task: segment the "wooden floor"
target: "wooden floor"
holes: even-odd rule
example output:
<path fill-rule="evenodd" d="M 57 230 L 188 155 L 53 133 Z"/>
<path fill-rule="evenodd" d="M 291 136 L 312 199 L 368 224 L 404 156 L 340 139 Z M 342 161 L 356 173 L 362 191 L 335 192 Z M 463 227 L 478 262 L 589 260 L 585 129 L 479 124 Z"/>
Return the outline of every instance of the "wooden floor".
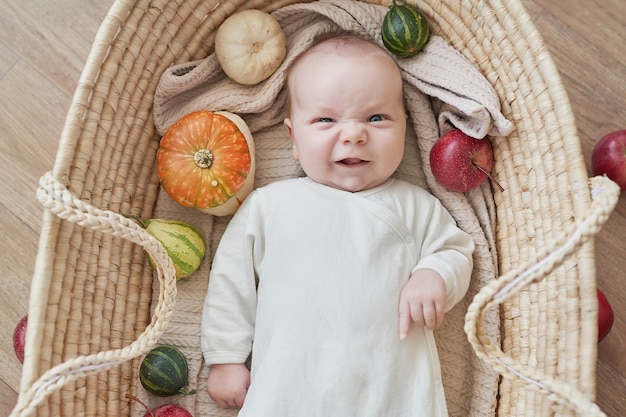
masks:
<path fill-rule="evenodd" d="M 0 142 L 0 234 L 5 245 L 0 253 L 0 402 L 0 415 L 8 415 L 16 401 L 21 366 L 15 357 L 11 341 L 14 326 L 27 311 L 28 297 L 43 212 L 34 195 L 38 178 L 52 167 L 64 118 L 93 38 L 113 0 L 0 0 Z M 548 46 L 559 69 L 575 113 L 588 167 L 593 145 L 603 134 L 626 127 L 626 0 L 523 0 Z M 613 331 L 600 345 L 597 366 L 598 403 L 609 416 L 618 417 L 626 415 L 626 301 L 626 258 L 626 194 L 597 240 L 598 282 L 614 307 L 616 319 Z"/>

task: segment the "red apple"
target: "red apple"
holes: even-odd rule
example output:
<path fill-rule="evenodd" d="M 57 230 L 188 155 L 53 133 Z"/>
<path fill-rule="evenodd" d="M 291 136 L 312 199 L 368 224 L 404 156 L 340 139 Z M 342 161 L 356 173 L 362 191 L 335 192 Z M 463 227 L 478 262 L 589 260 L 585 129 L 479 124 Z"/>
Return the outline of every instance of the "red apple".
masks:
<path fill-rule="evenodd" d="M 15 353 L 21 364 L 24 360 L 24 353 L 25 341 L 27 326 L 27 322 L 28 316 L 26 315 L 20 319 L 15 328 L 13 335 L 13 345 Z"/>
<path fill-rule="evenodd" d="M 597 291 L 598 301 L 598 343 L 604 339 L 607 336 L 611 329 L 614 321 L 614 313 L 605 295 L 602 291 L 598 289 Z"/>
<path fill-rule="evenodd" d="M 626 130 L 618 130 L 607 134 L 600 139 L 593 148 L 592 155 L 592 171 L 594 176 L 599 175 L 606 175 L 620 186 L 622 191 L 626 189 Z"/>
<path fill-rule="evenodd" d="M 153 409 L 147 412 L 144 417 L 193 417 L 191 413 L 182 407 L 174 404 L 164 404 Z"/>
<path fill-rule="evenodd" d="M 485 181 L 488 177 L 493 179 L 490 174 L 493 163 L 493 154 L 491 145 L 488 139 L 476 139 L 469 136 L 458 129 L 454 129 L 440 137 L 431 149 L 430 158 L 431 170 L 436 180 L 447 189 L 458 192 L 467 192 L 477 187 Z M 494 180 L 495 184 L 502 190 L 499 184 Z"/>
<path fill-rule="evenodd" d="M 130 399 L 138 403 L 147 410 L 144 417 L 193 417 L 191 413 L 184 408 L 178 405 L 172 404 L 164 404 L 151 409 L 142 401 L 138 398 L 134 397 L 130 397 Z"/>

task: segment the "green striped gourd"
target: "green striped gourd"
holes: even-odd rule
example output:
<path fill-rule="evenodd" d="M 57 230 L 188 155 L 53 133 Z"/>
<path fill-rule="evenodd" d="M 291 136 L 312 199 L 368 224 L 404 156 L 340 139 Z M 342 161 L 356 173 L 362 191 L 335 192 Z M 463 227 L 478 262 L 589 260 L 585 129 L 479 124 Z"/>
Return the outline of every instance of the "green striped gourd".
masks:
<path fill-rule="evenodd" d="M 140 366 L 139 373 L 140 382 L 145 389 L 152 394 L 161 397 L 171 396 L 177 394 L 194 394 L 195 390 L 187 391 L 185 389 L 188 382 L 188 363 L 183 353 L 175 347 L 167 345 L 161 345 L 151 350 L 144 358 Z"/>
<path fill-rule="evenodd" d="M 405 58 L 413 56 L 422 50 L 428 41 L 430 33 L 427 20 L 423 12 L 414 6 L 407 4 L 396 4 L 395 0 L 390 6 L 383 20 L 381 28 L 381 35 L 383 43 L 390 52 L 397 56 Z"/>
<path fill-rule="evenodd" d="M 192 226 L 184 222 L 174 220 L 160 219 L 154 219 L 144 220 L 138 219 L 147 232 L 161 242 L 172 260 L 176 271 L 176 278 L 181 279 L 189 276 L 195 272 L 200 266 L 206 251 L 206 247 L 204 239 L 201 233 Z M 148 261 L 153 265 L 152 259 Z"/>

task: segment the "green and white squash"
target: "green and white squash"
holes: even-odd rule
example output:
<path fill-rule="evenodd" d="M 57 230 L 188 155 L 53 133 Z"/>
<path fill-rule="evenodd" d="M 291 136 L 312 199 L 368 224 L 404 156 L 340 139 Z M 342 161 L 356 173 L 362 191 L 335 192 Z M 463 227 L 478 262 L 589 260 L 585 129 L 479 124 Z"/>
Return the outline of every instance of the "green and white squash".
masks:
<path fill-rule="evenodd" d="M 206 252 L 206 246 L 203 235 L 196 229 L 192 226 L 184 222 L 180 221 L 164 219 L 153 219 L 145 220 L 136 218 L 148 233 L 153 236 L 162 243 L 169 256 L 172 260 L 176 271 L 176 278 L 179 279 L 185 278 L 193 274 L 200 266 Z M 150 264 L 154 265 L 153 260 L 149 257 Z"/>
<path fill-rule="evenodd" d="M 381 35 L 384 46 L 393 54 L 400 57 L 407 58 L 415 55 L 422 50 L 428 41 L 430 33 L 427 19 L 424 13 L 416 7 L 408 4 L 398 4 L 394 1 L 390 6 L 383 20 L 381 28 Z"/>

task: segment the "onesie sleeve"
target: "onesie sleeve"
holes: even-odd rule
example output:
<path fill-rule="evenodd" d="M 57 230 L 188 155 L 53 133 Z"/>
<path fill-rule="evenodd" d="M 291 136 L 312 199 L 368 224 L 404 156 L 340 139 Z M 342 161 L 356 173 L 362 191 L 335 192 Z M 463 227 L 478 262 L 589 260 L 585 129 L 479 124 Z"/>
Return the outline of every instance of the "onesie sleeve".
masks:
<path fill-rule="evenodd" d="M 473 265 L 472 255 L 475 247 L 472 237 L 458 227 L 454 219 L 438 200 L 433 197 L 430 211 L 426 210 L 428 217 L 423 235 L 420 258 L 412 272 L 421 269 L 431 269 L 437 271 L 444 279 L 446 286 L 446 311 L 452 309 L 465 295 L 469 287 Z"/>
<path fill-rule="evenodd" d="M 244 202 L 230 221 L 221 239 L 214 257 L 209 279 L 208 289 L 203 308 L 201 324 L 201 348 L 207 365 L 229 363 L 244 363 L 250 354 L 254 330 L 256 306 L 256 282 L 253 261 L 255 246 L 261 244 L 255 225 L 255 191 Z"/>

